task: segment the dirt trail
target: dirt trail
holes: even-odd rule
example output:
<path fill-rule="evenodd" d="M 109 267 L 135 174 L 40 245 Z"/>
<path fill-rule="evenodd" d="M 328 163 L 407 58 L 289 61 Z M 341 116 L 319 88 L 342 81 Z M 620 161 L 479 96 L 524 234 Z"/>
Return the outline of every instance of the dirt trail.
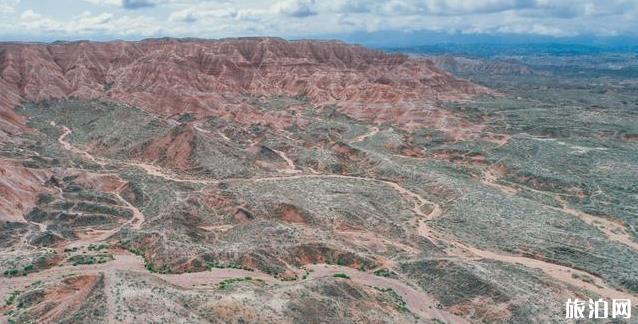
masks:
<path fill-rule="evenodd" d="M 65 246 L 67 248 L 79 247 L 105 241 L 107 240 L 121 229 L 123 225 L 119 225 L 114 228 L 107 230 L 92 230 L 82 233 L 76 233 L 78 239 L 72 242 Z"/>
<path fill-rule="evenodd" d="M 568 267 L 555 264 L 539 260 L 517 256 L 510 256 L 466 246 L 463 246 L 472 253 L 482 258 L 491 259 L 513 264 L 520 264 L 527 267 L 541 270 L 549 276 L 555 279 L 579 288 L 593 292 L 607 299 L 619 299 L 617 298 L 631 299 L 634 305 L 638 301 L 638 297 L 631 294 L 619 291 L 608 286 L 603 280 L 588 273 Z M 592 279 L 593 283 L 586 282 L 578 278 L 572 276 L 575 275 L 586 278 L 588 277 Z"/>
<path fill-rule="evenodd" d="M 596 217 L 569 207 L 567 202 L 559 195 L 553 193 L 542 191 L 527 187 L 523 187 L 527 190 L 533 191 L 545 195 L 554 195 L 556 200 L 562 205 L 561 209 L 550 205 L 545 205 L 547 208 L 565 213 L 576 217 L 588 224 L 599 229 L 609 240 L 618 242 L 638 251 L 638 243 L 625 230 L 622 225 L 606 219 L 602 217 Z M 487 168 L 483 174 L 482 183 L 500 190 L 505 194 L 513 196 L 518 194 L 520 190 L 514 187 L 497 183 L 497 180 L 502 177 L 504 170 L 498 166 L 494 165 Z"/>
<path fill-rule="evenodd" d="M 599 278 L 582 271 L 527 257 L 507 255 L 472 247 L 464 244 L 447 234 L 439 233 L 428 226 L 427 222 L 441 215 L 442 211 L 440 206 L 401 186 L 395 182 L 373 178 L 330 174 L 309 174 L 282 176 L 276 176 L 256 178 L 232 178 L 220 180 L 202 180 L 180 179 L 167 175 L 161 168 L 144 163 L 126 162 L 119 161 L 118 163 L 130 164 L 141 168 L 151 175 L 161 177 L 171 181 L 210 184 L 226 182 L 257 182 L 290 180 L 310 178 L 334 178 L 367 181 L 382 183 L 391 187 L 414 203 L 413 211 L 422 218 L 418 227 L 418 232 L 436 245 L 436 240 L 446 243 L 449 247 L 447 251 L 452 255 L 464 258 L 485 258 L 539 269 L 549 276 L 562 282 L 594 292 L 606 298 L 628 298 L 638 303 L 638 298 L 633 295 L 621 292 L 610 287 Z M 97 160 L 88 153 L 77 149 L 64 141 L 64 137 L 71 132 L 64 126 L 65 133 L 59 138 L 60 143 L 70 150 L 86 156 L 93 160 Z M 378 132 L 378 127 L 373 127 L 369 133 L 357 137 L 353 142 L 362 141 Z M 594 283 L 587 283 L 577 278 L 573 278 L 571 274 L 590 277 L 594 279 Z M 428 215 L 423 212 L 422 207 L 427 204 L 434 208 Z M 488 175 L 485 180 L 489 181 L 492 176 Z M 617 238 L 619 234 L 612 237 Z"/>
<path fill-rule="evenodd" d="M 100 272 L 115 270 L 129 270 L 133 271 L 146 272 L 144 267 L 142 258 L 131 254 L 114 255 L 116 259 L 103 264 L 81 265 L 73 266 L 69 265 L 54 267 L 38 272 L 31 273 L 27 276 L 9 277 L 0 277 L 0 296 L 6 296 L 7 294 L 16 290 L 22 290 L 31 283 L 39 280 L 43 282 L 49 282 L 52 280 L 73 274 L 96 274 Z"/>
<path fill-rule="evenodd" d="M 105 283 L 107 294 L 107 302 L 109 309 L 114 310 L 115 305 L 112 296 L 109 296 L 112 281 L 110 277 L 114 271 L 130 271 L 158 277 L 173 284 L 186 288 L 207 284 L 208 285 L 215 284 L 225 279 L 239 277 L 244 277 L 249 276 L 262 279 L 267 282 L 278 282 L 275 278 L 264 273 L 229 268 L 227 269 L 216 269 L 214 268 L 209 271 L 193 273 L 173 274 L 157 274 L 148 272 L 145 268 L 143 258 L 124 251 L 114 255 L 114 260 L 102 264 L 80 265 L 75 266 L 69 265 L 54 267 L 38 272 L 32 273 L 27 276 L 9 277 L 0 277 L 0 296 L 5 297 L 10 293 L 16 290 L 24 291 L 25 287 L 36 281 L 49 282 L 74 274 L 83 274 L 81 275 L 105 273 Z M 108 312 L 113 314 L 113 311 Z"/>
<path fill-rule="evenodd" d="M 377 127 L 371 127 L 369 130 L 369 132 L 362 135 L 356 137 L 352 140 L 350 142 L 351 144 L 361 142 L 372 136 L 373 136 L 379 132 L 379 128 Z"/>
<path fill-rule="evenodd" d="M 452 248 L 447 251 L 456 256 L 467 258 L 472 256 L 477 257 L 496 260 L 508 263 L 519 264 L 533 268 L 539 268 L 548 275 L 558 280 L 596 293 L 607 298 L 629 298 L 638 301 L 637 297 L 630 294 L 624 293 L 610 287 L 599 278 L 595 278 L 594 283 L 588 283 L 576 278 L 572 278 L 572 274 L 594 278 L 594 276 L 583 271 L 578 270 L 535 259 L 519 256 L 512 256 L 489 251 L 483 250 L 466 245 L 445 234 L 439 233 L 428 226 L 426 222 L 440 216 L 442 212 L 440 205 L 430 201 L 396 183 L 390 181 L 363 177 L 340 175 L 295 175 L 297 176 L 277 177 L 269 177 L 253 179 L 242 179 L 245 181 L 266 181 L 311 178 L 332 178 L 353 179 L 383 183 L 391 187 L 403 195 L 408 197 L 414 202 L 413 211 L 422 218 L 418 228 L 419 234 L 430 240 L 433 244 L 437 245 L 436 240 L 444 242 Z M 423 213 L 421 207 L 427 204 L 433 206 L 432 211 L 428 214 Z"/>
<path fill-rule="evenodd" d="M 421 291 L 411 287 L 404 283 L 398 280 L 378 276 L 366 272 L 362 272 L 351 268 L 341 266 L 321 264 L 314 264 L 306 267 L 311 271 L 310 278 L 315 278 L 330 277 L 337 273 L 345 273 L 354 281 L 358 283 L 374 287 L 387 288 L 391 288 L 404 299 L 410 311 L 418 315 L 423 319 L 430 320 L 436 319 L 451 323 L 470 323 L 465 319 L 435 307 L 430 307 L 438 304 L 437 300 Z"/>
<path fill-rule="evenodd" d="M 544 261 L 521 256 L 517 256 L 507 255 L 491 251 L 479 249 L 465 244 L 447 235 L 443 235 L 437 232 L 433 232 L 424 219 L 420 224 L 418 230 L 421 235 L 428 236 L 434 235 L 436 239 L 445 243 L 449 248 L 445 250 L 450 254 L 465 259 L 489 259 L 517 265 L 522 265 L 531 268 L 541 270 L 547 275 L 557 280 L 570 285 L 593 292 L 605 298 L 611 299 L 616 298 L 623 298 L 632 299 L 633 302 L 638 302 L 638 297 L 628 293 L 622 292 L 610 287 L 601 279 L 584 271 L 571 268 Z M 590 278 L 594 281 L 591 284 L 573 276 L 579 276 L 582 278 Z"/>
<path fill-rule="evenodd" d="M 203 129 L 198 125 L 195 125 L 194 128 L 195 129 L 200 132 L 207 134 L 210 134 L 211 132 L 207 130 Z"/>
<path fill-rule="evenodd" d="M 8 278 L 0 276 L 0 296 L 4 297 L 16 290 L 23 290 L 34 281 L 51 282 L 69 275 L 78 274 L 86 275 L 103 273 L 105 277 L 105 290 L 107 301 L 107 319 L 114 321 L 115 310 L 117 306 L 113 294 L 113 277 L 115 271 L 129 271 L 154 276 L 175 285 L 188 289 L 203 287 L 209 288 L 226 279 L 241 277 L 248 277 L 260 279 L 269 284 L 282 285 L 296 285 L 299 281 L 282 282 L 267 274 L 256 271 L 229 268 L 223 269 L 214 268 L 209 271 L 177 274 L 158 274 L 148 272 L 144 267 L 144 262 L 142 258 L 124 251 L 114 255 L 114 260 L 102 264 L 82 265 L 74 266 L 68 265 L 51 268 L 24 276 Z M 459 317 L 434 307 L 429 307 L 438 303 L 434 298 L 396 279 L 380 277 L 343 266 L 325 265 L 309 265 L 312 272 L 308 280 L 330 276 L 338 272 L 347 273 L 353 281 L 365 285 L 387 288 L 391 288 L 405 300 L 410 310 L 421 317 L 428 319 L 434 318 L 450 322 L 461 323 L 466 323 L 467 321 Z"/>
<path fill-rule="evenodd" d="M 490 142 L 497 144 L 497 148 L 501 148 L 508 144 L 511 139 L 511 135 L 490 132 L 484 131 L 486 132 L 482 132 L 487 135 L 484 139 Z"/>
<path fill-rule="evenodd" d="M 95 163 L 100 165 L 104 165 L 105 163 L 100 159 L 95 158 L 94 156 L 83 150 L 77 148 L 65 140 L 66 136 L 70 135 L 71 134 L 71 130 L 65 126 L 62 126 L 63 132 L 58 139 L 58 142 L 67 150 L 77 154 L 85 157 Z"/>
<path fill-rule="evenodd" d="M 140 229 L 142 224 L 145 220 L 143 213 L 141 213 L 139 209 L 132 205 L 132 204 L 122 197 L 120 193 L 116 194 L 116 196 L 119 200 L 127 206 L 133 213 L 133 217 L 127 222 L 123 225 L 131 225 L 134 229 L 138 230 Z"/>
<path fill-rule="evenodd" d="M 218 183 L 218 180 L 211 180 L 191 179 L 187 179 L 177 178 L 164 172 L 164 170 L 160 167 L 155 166 L 150 164 L 139 162 L 134 162 L 118 161 L 118 163 L 137 167 L 142 169 L 148 174 L 152 176 L 160 177 L 174 182 L 191 183 L 200 184 L 209 184 Z"/>
<path fill-rule="evenodd" d="M 162 168 L 146 163 L 115 160 L 104 158 L 98 158 L 89 153 L 74 146 L 65 140 L 66 136 L 73 132 L 65 126 L 62 126 L 63 130 L 63 134 L 58 138 L 58 142 L 67 150 L 83 156 L 96 163 L 103 165 L 107 164 L 105 163 L 121 164 L 137 167 L 143 169 L 148 174 L 154 176 L 161 177 L 168 180 L 176 182 L 181 182 L 205 184 L 215 183 L 219 181 L 213 180 L 185 179 L 176 178 L 166 173 Z"/>
<path fill-rule="evenodd" d="M 210 137 L 212 133 L 211 131 L 201 128 L 202 125 L 200 124 L 194 124 L 194 129 Z M 226 136 L 223 132 L 219 131 L 215 132 L 223 139 L 227 142 L 232 142 L 231 139 Z"/>
<path fill-rule="evenodd" d="M 277 150 L 271 148 L 271 150 L 278 154 L 283 160 L 285 160 L 288 166 L 288 169 L 284 170 L 282 170 L 286 173 L 298 173 L 302 171 L 297 169 L 295 164 L 294 163 L 284 152 Z"/>
<path fill-rule="evenodd" d="M 118 188 L 114 193 L 117 199 L 121 201 L 125 205 L 133 212 L 133 216 L 130 220 L 111 230 L 104 231 L 97 235 L 90 235 L 72 243 L 68 246 L 79 246 L 99 242 L 107 239 L 112 235 L 116 233 L 124 226 L 130 225 L 135 229 L 140 229 L 145 219 L 143 214 L 134 206 L 125 199 L 121 197 L 121 192 L 126 184 L 126 182 L 122 187 Z M 62 135 L 58 138 L 58 142 L 67 150 L 83 156 L 96 163 L 104 165 L 108 162 L 114 162 L 119 163 L 116 161 L 110 161 L 109 159 L 97 158 L 88 152 L 77 148 L 64 139 L 72 132 L 67 126 L 62 126 L 63 131 Z M 144 169 L 150 174 L 153 169 L 151 165 L 143 165 L 149 169 L 149 170 Z M 139 166 L 139 162 L 133 165 Z M 119 175 L 114 174 L 114 175 L 119 177 Z"/>
<path fill-rule="evenodd" d="M 561 204 L 563 208 L 558 208 L 552 207 L 552 209 L 556 209 L 580 219 L 586 223 L 597 228 L 606 235 L 608 239 L 618 242 L 638 251 L 638 242 L 634 241 L 633 237 L 626 232 L 622 225 L 601 217 L 598 217 L 570 208 L 567 202 L 558 196 L 557 199 Z"/>
<path fill-rule="evenodd" d="M 233 224 L 223 224 L 221 225 L 209 225 L 197 226 L 200 228 L 207 231 L 216 231 L 225 232 L 231 229 L 235 226 L 237 225 Z"/>
<path fill-rule="evenodd" d="M 364 246 L 371 251 L 388 252 L 388 247 L 392 247 L 398 251 L 402 250 L 415 257 L 422 254 L 422 250 L 414 246 L 403 243 L 399 240 L 395 240 L 386 238 L 381 235 L 371 231 L 365 230 L 337 230 L 334 232 L 341 237 L 346 238 L 348 242 L 352 242 Z"/>
<path fill-rule="evenodd" d="M 481 182 L 489 186 L 497 189 L 508 195 L 513 196 L 518 194 L 519 190 L 496 182 L 502 177 L 504 173 L 504 169 L 496 165 L 492 165 L 484 170 Z"/>
<path fill-rule="evenodd" d="M 334 178 L 353 179 L 383 183 L 393 188 L 402 195 L 410 197 L 415 203 L 414 212 L 423 218 L 420 223 L 418 228 L 419 234 L 427 238 L 434 243 L 434 238 L 447 244 L 453 248 L 447 251 L 453 255 L 464 258 L 472 256 L 500 261 L 513 264 L 518 264 L 532 268 L 537 268 L 541 270 L 551 277 L 565 283 L 588 290 L 606 298 L 627 298 L 638 303 L 638 297 L 617 290 L 608 286 L 603 280 L 585 272 L 556 264 L 535 259 L 519 256 L 512 256 L 475 248 L 464 244 L 445 234 L 439 233 L 428 226 L 427 221 L 440 216 L 442 212 L 440 205 L 430 201 L 396 183 L 389 181 L 371 178 L 341 175 L 296 175 L 298 176 L 278 177 L 270 177 L 255 179 L 245 179 L 255 181 L 265 181 L 310 178 Z M 594 283 L 588 283 L 577 278 L 573 278 L 572 274 L 584 277 L 590 277 L 594 279 Z M 426 204 L 433 205 L 432 211 L 428 214 L 423 213 L 420 208 Z"/>

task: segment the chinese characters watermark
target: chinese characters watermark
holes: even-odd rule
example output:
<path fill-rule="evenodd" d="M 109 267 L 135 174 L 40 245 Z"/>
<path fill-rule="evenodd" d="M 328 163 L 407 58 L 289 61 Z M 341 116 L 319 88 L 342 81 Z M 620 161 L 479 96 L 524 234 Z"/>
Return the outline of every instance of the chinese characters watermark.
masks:
<path fill-rule="evenodd" d="M 565 304 L 565 318 L 570 319 L 582 319 L 586 318 L 591 319 L 604 319 L 610 317 L 616 319 L 631 319 L 631 300 L 627 299 L 612 299 L 611 308 L 610 309 L 608 301 L 601 299 L 595 301 L 591 299 L 587 300 L 589 301 L 576 299 L 573 300 L 569 298 Z"/>

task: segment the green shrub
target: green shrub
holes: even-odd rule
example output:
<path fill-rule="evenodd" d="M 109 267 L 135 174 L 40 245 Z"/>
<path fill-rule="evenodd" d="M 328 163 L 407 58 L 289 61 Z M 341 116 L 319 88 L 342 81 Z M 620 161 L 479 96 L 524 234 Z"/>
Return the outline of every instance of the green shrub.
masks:
<path fill-rule="evenodd" d="M 396 277 L 396 273 L 388 269 L 379 269 L 375 271 L 374 270 L 374 274 L 377 276 L 386 277 Z"/>
<path fill-rule="evenodd" d="M 9 269 L 4 271 L 4 276 L 9 277 L 13 277 L 18 275 L 19 274 L 19 270 L 17 269 Z"/>
<path fill-rule="evenodd" d="M 234 284 L 238 282 L 247 281 L 251 281 L 253 280 L 252 277 L 241 277 L 237 278 L 232 278 L 226 279 L 222 281 L 218 284 L 218 288 L 224 290 L 229 288 Z"/>
<path fill-rule="evenodd" d="M 19 289 L 9 294 L 6 300 L 6 305 L 8 306 L 13 304 L 15 300 L 15 299 L 20 293 Z"/>

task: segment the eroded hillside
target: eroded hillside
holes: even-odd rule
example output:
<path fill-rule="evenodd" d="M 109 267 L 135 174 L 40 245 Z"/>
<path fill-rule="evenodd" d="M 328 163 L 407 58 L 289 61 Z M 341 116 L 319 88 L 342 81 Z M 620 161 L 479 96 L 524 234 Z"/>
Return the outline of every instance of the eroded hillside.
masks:
<path fill-rule="evenodd" d="M 511 75 L 520 87 L 484 87 L 454 77 L 429 62 L 333 42 L 287 42 L 276 39 L 239 39 L 218 41 L 176 40 L 42 45 L 2 44 L 2 114 L 0 144 L 1 206 L 0 245 L 0 295 L 5 296 L 4 317 L 17 322 L 139 322 L 313 322 L 320 318 L 328 322 L 528 322 L 561 321 L 566 298 L 630 298 L 638 303 L 638 253 L 635 193 L 637 158 L 635 112 L 638 94 L 622 81 L 607 80 L 604 86 L 623 95 L 599 94 L 587 80 L 558 81 L 562 88 L 536 87 L 535 82 L 555 82 L 544 75 Z"/>

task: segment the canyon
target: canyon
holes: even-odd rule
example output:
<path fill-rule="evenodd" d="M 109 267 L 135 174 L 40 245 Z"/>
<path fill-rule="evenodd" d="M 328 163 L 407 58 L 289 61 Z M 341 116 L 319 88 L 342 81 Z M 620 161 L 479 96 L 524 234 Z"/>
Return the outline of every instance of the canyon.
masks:
<path fill-rule="evenodd" d="M 138 322 L 141 317 L 156 322 L 401 322 L 559 322 L 563 320 L 566 298 L 625 298 L 638 305 L 638 206 L 632 185 L 636 179 L 636 93 L 624 79 L 561 77 L 518 62 L 386 53 L 336 41 L 288 41 L 277 38 L 242 38 L 215 40 L 166 38 L 129 42 L 0 43 L 0 294 L 5 301 L 0 319 L 15 322 Z"/>

